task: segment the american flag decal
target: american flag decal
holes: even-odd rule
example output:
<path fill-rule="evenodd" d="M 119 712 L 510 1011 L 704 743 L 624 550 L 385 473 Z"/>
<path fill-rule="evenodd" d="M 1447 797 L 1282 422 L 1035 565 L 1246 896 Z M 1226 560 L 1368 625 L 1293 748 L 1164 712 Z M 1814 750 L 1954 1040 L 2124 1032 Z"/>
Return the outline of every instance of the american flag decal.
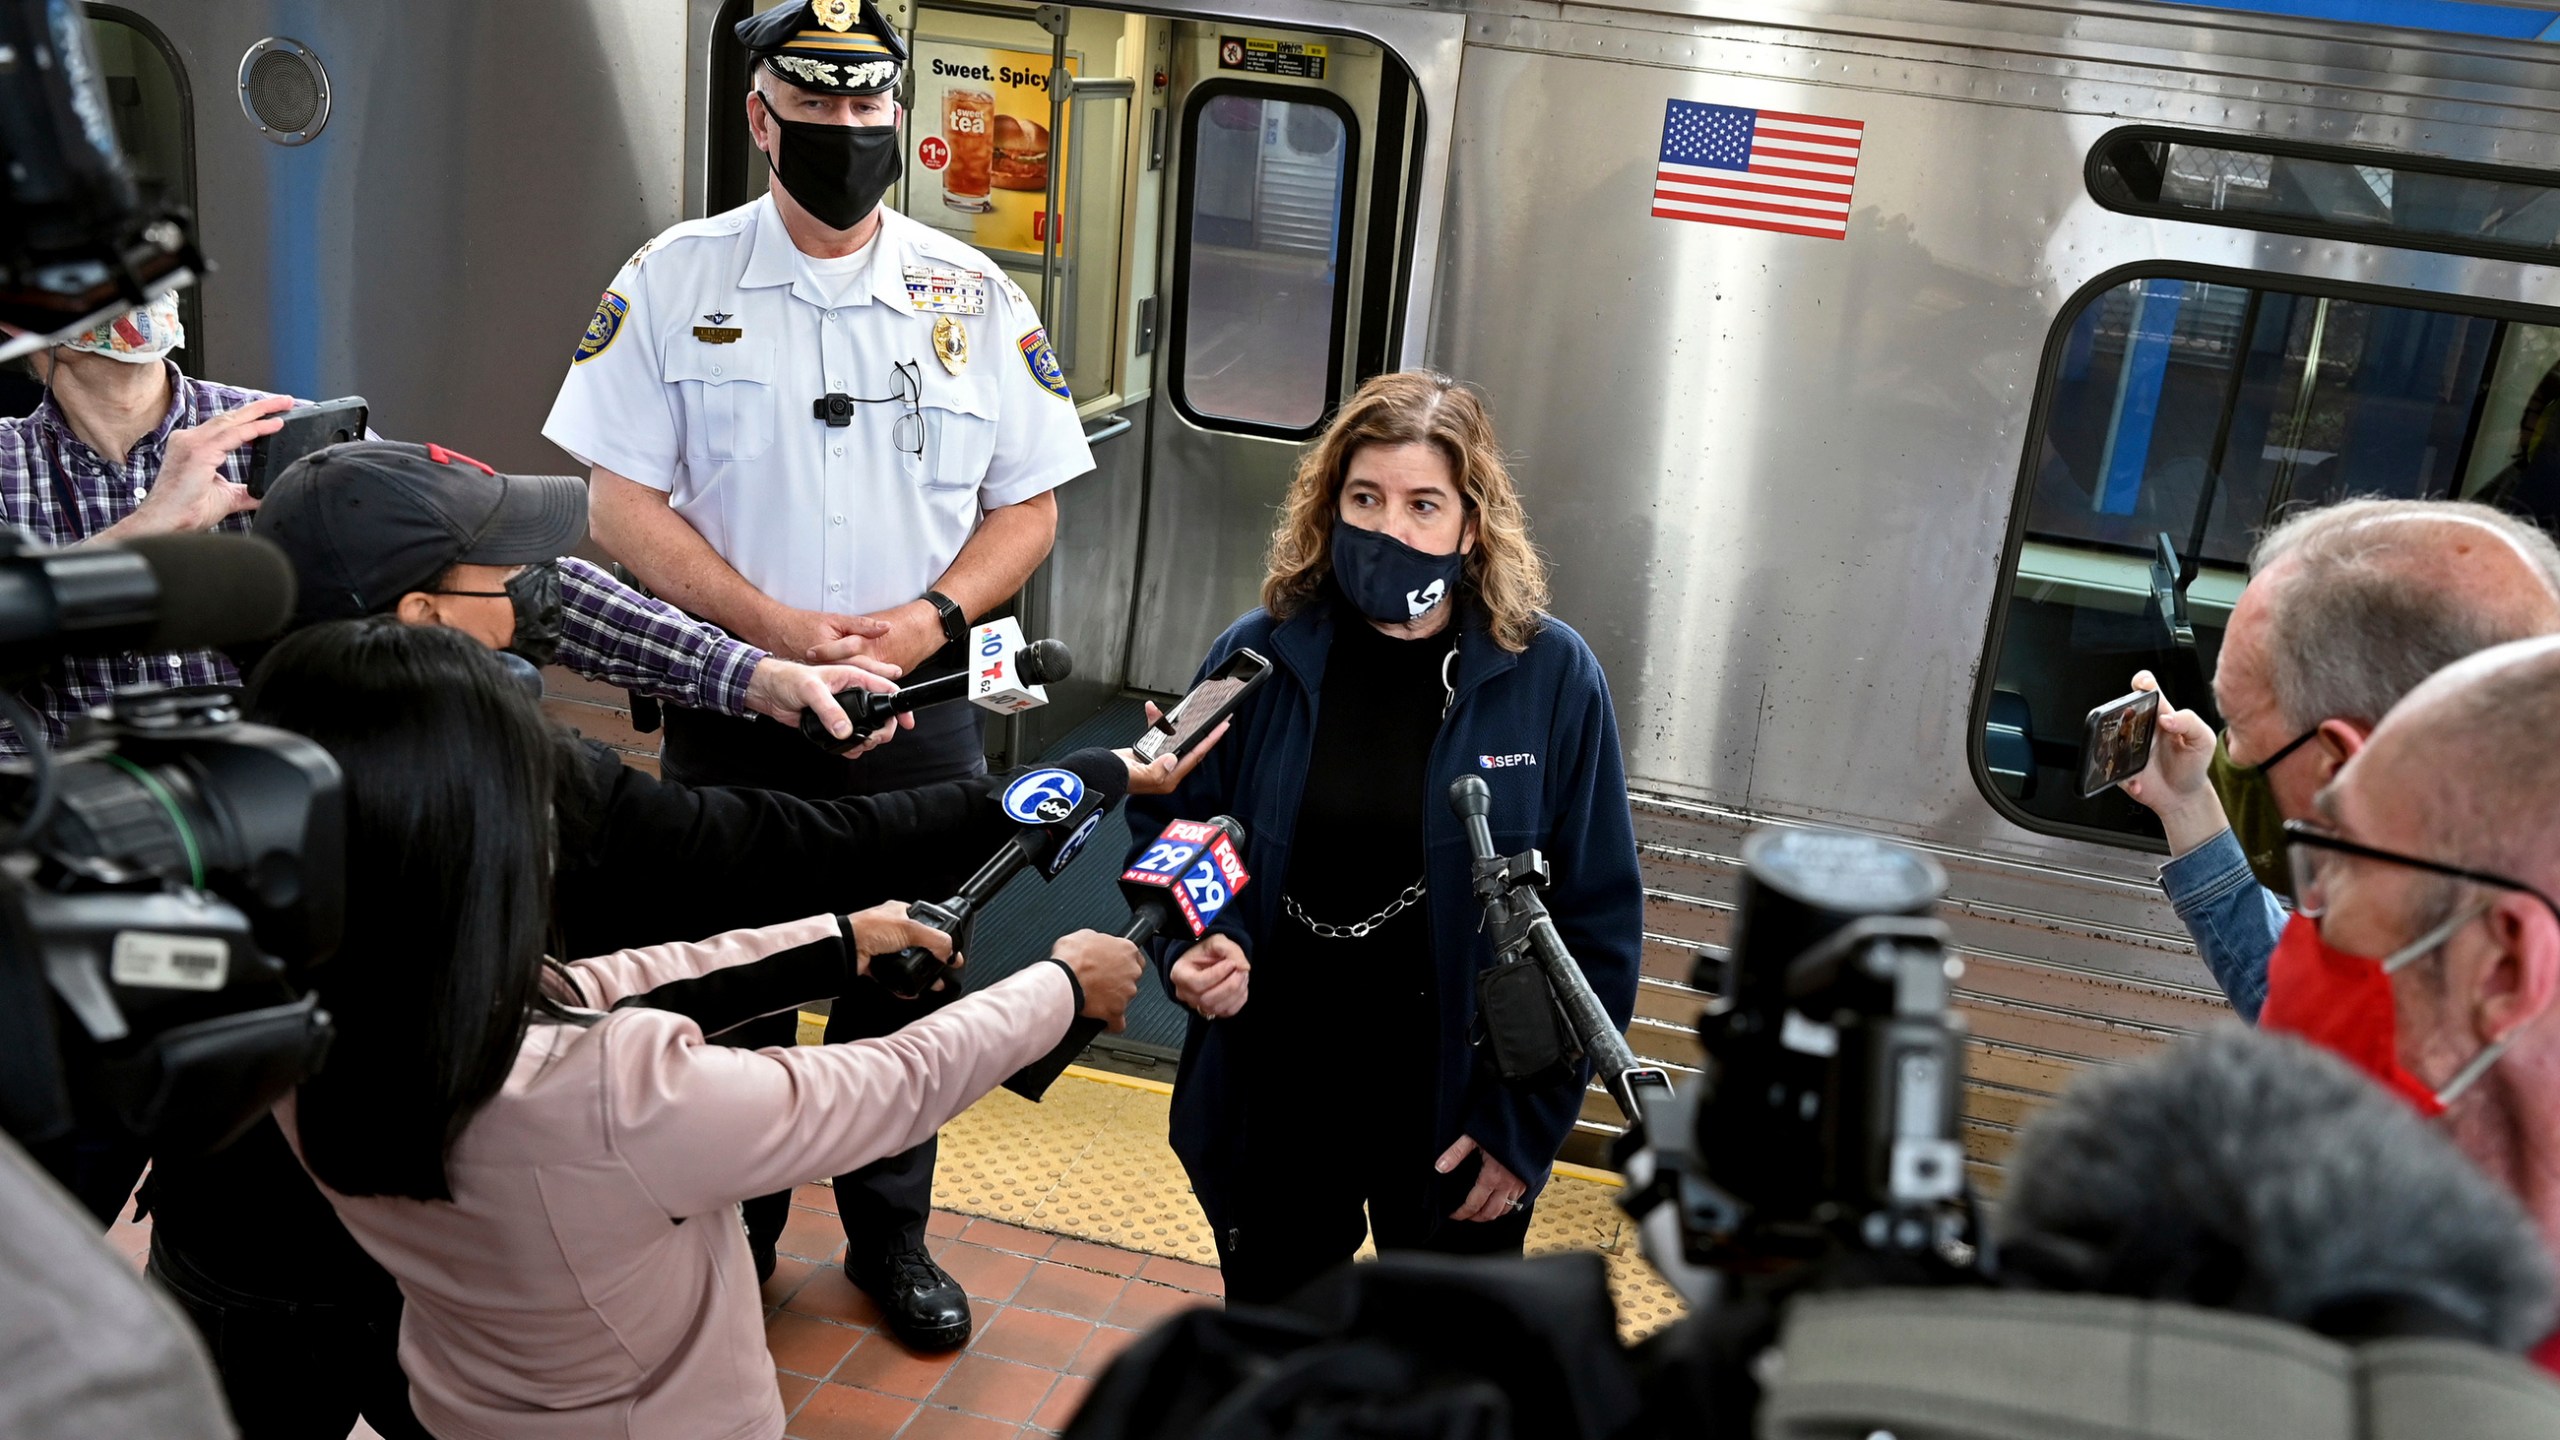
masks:
<path fill-rule="evenodd" d="M 1832 239 L 1844 239 L 1864 126 L 1863 121 L 1672 100 L 1668 103 L 1651 212 L 1653 216 Z"/>

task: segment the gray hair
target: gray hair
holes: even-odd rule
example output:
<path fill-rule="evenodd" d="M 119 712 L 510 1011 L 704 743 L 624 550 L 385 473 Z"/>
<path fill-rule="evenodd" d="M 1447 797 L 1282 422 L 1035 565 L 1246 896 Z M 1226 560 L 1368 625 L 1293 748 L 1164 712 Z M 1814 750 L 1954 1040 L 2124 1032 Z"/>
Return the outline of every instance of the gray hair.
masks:
<path fill-rule="evenodd" d="M 2422 680 L 2447 664 L 2491 646 L 2560 629 L 2560 549 L 2539 527 L 2471 501 L 2349 500 L 2292 517 L 2263 536 L 2250 557 L 2253 573 L 2290 561 L 2270 598 L 2270 686 L 2278 711 L 2291 726 L 2307 727 L 2335 717 L 2372 725 Z M 2521 562 L 2536 584 L 2520 582 L 2513 566 L 2468 564 L 2463 558 L 2481 541 Z"/>
<path fill-rule="evenodd" d="M 2296 1039 L 2229 1024 L 2187 1040 L 2139 1066 L 2085 1077 L 2029 1124 L 2015 1154 L 1997 1225 L 2004 1267 L 2050 1285 L 2232 1309 L 2342 1334 L 2415 1305 L 2485 1344 L 2520 1352 L 2549 1335 L 2559 1305 L 2551 1259 L 2519 1202 L 2470 1163 L 2437 1127 L 2337 1058 Z"/>

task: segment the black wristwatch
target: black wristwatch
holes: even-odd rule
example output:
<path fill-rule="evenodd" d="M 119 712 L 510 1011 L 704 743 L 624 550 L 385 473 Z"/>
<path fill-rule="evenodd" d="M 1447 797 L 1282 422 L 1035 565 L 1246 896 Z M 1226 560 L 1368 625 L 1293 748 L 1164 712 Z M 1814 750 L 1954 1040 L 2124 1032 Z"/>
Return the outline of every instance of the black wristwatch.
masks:
<path fill-rule="evenodd" d="M 943 633 L 947 643 L 959 643 L 970 629 L 968 619 L 959 605 L 947 596 L 935 590 L 929 590 L 921 597 L 934 607 L 940 616 Z"/>

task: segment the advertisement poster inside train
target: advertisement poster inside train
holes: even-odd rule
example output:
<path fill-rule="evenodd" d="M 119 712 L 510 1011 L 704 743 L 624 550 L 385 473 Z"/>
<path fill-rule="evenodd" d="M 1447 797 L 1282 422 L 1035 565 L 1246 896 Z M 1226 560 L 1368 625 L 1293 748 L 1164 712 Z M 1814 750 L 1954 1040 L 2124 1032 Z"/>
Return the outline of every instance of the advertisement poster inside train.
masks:
<path fill-rule="evenodd" d="M 914 99 L 909 121 L 908 216 L 947 231 L 992 254 L 1038 257 L 1049 229 L 1048 196 L 1052 165 L 1066 163 L 1065 117 L 1061 114 L 1058 135 L 1051 135 L 1050 54 L 920 38 L 913 48 Z M 1078 71 L 1078 57 L 1070 53 L 1065 63 L 1070 76 Z M 1059 171 L 1061 207 L 1068 177 Z"/>

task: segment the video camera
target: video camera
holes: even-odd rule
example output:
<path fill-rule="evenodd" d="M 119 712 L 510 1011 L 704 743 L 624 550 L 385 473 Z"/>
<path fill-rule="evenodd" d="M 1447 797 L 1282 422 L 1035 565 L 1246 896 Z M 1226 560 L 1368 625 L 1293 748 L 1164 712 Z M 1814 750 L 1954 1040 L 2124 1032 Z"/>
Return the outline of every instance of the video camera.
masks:
<path fill-rule="evenodd" d="M 1648 1225 L 1648 1252 L 1662 1269 L 1762 1275 L 1850 1254 L 1888 1257 L 1951 1277 L 1976 1265 L 1979 1237 L 1960 1136 L 1965 1024 L 1950 1006 L 1961 963 L 1949 954 L 1945 926 L 1927 915 L 1946 890 L 1942 871 L 1920 853 L 1871 836 L 1816 829 L 1762 829 L 1743 845 L 1743 888 L 1728 956 L 1699 955 L 1694 985 L 1724 998 L 1700 1022 L 1708 1072 L 1703 1085 L 1659 1104 L 1621 1145 L 1631 1184 L 1622 1204 L 1642 1222 L 1651 1211 L 1677 1223 Z"/>
<path fill-rule="evenodd" d="M 302 978 L 336 951 L 343 925 L 343 812 L 338 768 L 322 747 L 297 735 L 239 722 L 235 699 L 225 689 L 139 687 L 117 693 L 108 710 L 79 721 L 65 750 L 51 754 L 43 727 L 10 690 L 0 688 L 0 712 L 24 740 L 28 760 L 0 767 L 0 812 L 18 817 L 0 844 L 0 1128 L 29 1146 L 104 1127 L 168 1156 L 220 1148 L 322 1061 L 331 1029 Z M 281 628 L 293 605 L 291 568 L 270 544 L 246 537 L 193 534 L 61 553 L 0 546 L 0 685 L 20 685 L 61 654 L 190 649 L 262 638 Z"/>

